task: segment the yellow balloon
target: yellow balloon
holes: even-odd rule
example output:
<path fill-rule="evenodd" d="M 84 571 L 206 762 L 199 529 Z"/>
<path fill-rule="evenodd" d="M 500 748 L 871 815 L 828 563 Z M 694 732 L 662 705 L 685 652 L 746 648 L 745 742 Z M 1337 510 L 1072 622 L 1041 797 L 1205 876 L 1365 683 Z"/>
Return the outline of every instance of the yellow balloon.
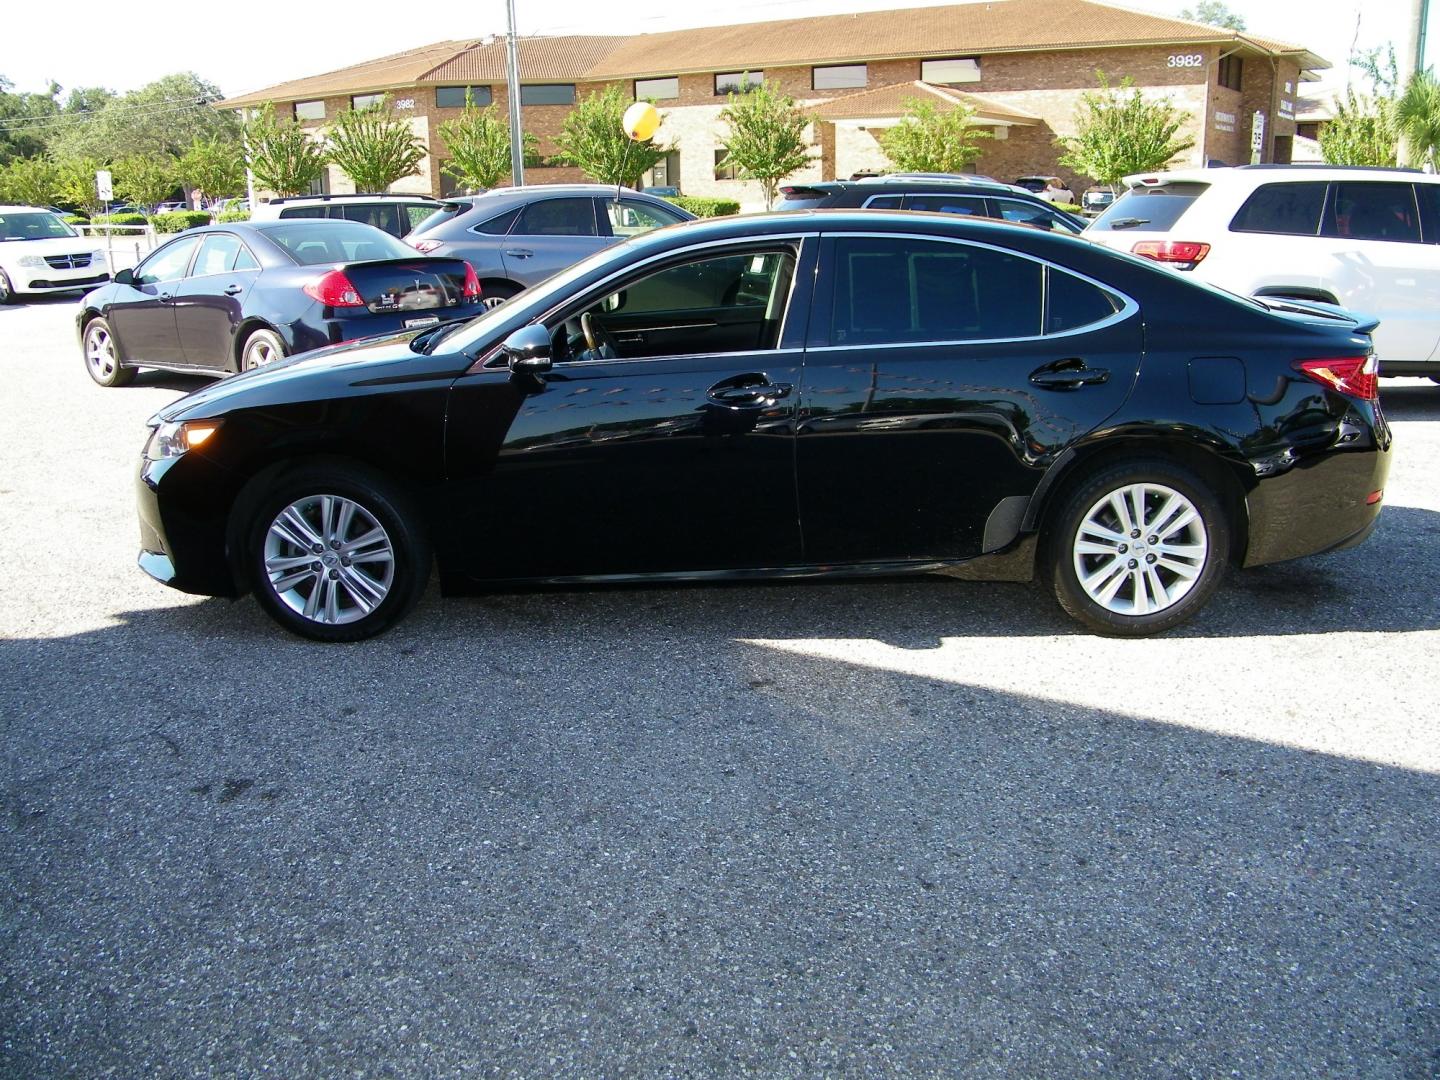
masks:
<path fill-rule="evenodd" d="M 660 114 L 653 104 L 646 102 L 636 102 L 627 109 L 622 120 L 622 126 L 627 136 L 634 141 L 646 141 L 653 137 L 661 122 Z"/>

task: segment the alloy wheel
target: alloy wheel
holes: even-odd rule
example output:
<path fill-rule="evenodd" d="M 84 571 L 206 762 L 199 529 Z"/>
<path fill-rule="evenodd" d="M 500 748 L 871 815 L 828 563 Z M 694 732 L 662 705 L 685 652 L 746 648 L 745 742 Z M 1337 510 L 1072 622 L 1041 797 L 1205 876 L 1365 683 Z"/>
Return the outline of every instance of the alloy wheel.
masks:
<path fill-rule="evenodd" d="M 1205 522 L 1193 502 L 1175 489 L 1159 483 L 1134 483 L 1113 490 L 1096 501 L 1084 515 L 1072 541 L 1072 558 L 1078 583 L 1091 600 L 1112 613 L 1130 616 L 1155 614 L 1177 605 L 1195 586 L 1205 568 L 1209 550 Z"/>
<path fill-rule="evenodd" d="M 289 504 L 269 524 L 263 546 L 264 570 L 274 595 L 295 613 L 312 622 L 339 626 L 359 620 L 374 612 L 387 599 L 395 579 L 395 551 L 391 538 L 375 516 L 361 504 L 339 495 L 308 495 Z"/>
<path fill-rule="evenodd" d="M 113 338 L 108 329 L 102 326 L 92 326 L 87 332 L 85 338 L 85 357 L 95 381 L 104 382 L 113 378 L 118 364 Z"/>
<path fill-rule="evenodd" d="M 246 350 L 247 370 L 267 365 L 283 357 L 283 353 L 278 350 L 271 341 L 264 337 L 258 337 L 248 345 Z"/>

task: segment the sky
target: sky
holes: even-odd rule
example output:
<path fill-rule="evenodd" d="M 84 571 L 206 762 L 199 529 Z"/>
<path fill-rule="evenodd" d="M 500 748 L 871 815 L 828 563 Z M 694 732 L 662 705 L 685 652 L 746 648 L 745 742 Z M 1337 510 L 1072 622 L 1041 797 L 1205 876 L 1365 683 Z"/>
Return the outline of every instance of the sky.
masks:
<path fill-rule="evenodd" d="M 410 16 L 391 0 L 348 0 L 342 5 L 253 0 L 226 6 L 181 5 L 149 21 L 132 10 L 117 19 L 113 0 L 69 0 L 61 22 L 46 8 L 11 3 L 0 48 L 0 74 L 22 91 L 44 91 L 52 79 L 65 88 L 100 85 L 123 93 L 171 72 L 193 70 L 231 96 L 440 40 L 473 38 L 505 32 L 505 0 L 433 5 Z M 931 5 L 924 0 L 689 0 L 678 13 L 674 0 L 625 0 L 621 16 L 617 4 L 580 0 L 514 0 L 521 34 L 654 32 L 689 27 L 856 11 Z M 1246 19 L 1248 32 L 1305 47 L 1333 62 L 1323 84 L 1344 84 L 1352 43 L 1363 49 L 1388 42 L 1404 47 L 1409 0 L 1231 0 L 1227 6 Z M 1190 4 L 1185 0 L 1126 0 L 1121 6 L 1173 16 Z M 1434 63 L 1437 48 L 1431 47 L 1427 59 Z M 1303 10 L 1303 26 L 1294 16 Z"/>

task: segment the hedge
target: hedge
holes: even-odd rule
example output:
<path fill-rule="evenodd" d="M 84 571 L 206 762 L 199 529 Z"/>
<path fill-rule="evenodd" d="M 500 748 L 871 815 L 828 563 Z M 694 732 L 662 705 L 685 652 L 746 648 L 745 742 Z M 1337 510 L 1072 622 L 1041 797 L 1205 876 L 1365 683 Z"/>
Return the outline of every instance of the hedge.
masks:
<path fill-rule="evenodd" d="M 89 218 L 82 214 L 71 213 L 64 215 L 62 219 L 65 223 L 73 225 L 82 224 L 89 224 Z"/>
<path fill-rule="evenodd" d="M 727 216 L 737 214 L 740 208 L 738 201 L 728 199 L 686 196 L 665 196 L 664 199 L 701 218 Z"/>
<path fill-rule="evenodd" d="M 249 209 L 240 209 L 238 210 L 226 210 L 214 218 L 215 223 L 228 223 L 249 221 L 251 217 Z"/>
<path fill-rule="evenodd" d="M 94 217 L 91 224 L 95 226 L 102 226 L 108 224 L 129 226 L 149 224 L 143 214 L 135 213 L 119 213 L 109 215 L 101 214 Z M 135 235 L 135 230 L 129 228 L 122 230 L 116 230 L 113 235 Z M 92 235 L 111 235 L 110 231 L 102 228 L 92 229 Z"/>
<path fill-rule="evenodd" d="M 173 211 L 157 215 L 154 220 L 154 227 L 158 233 L 177 233 L 197 226 L 209 224 L 211 219 L 210 214 L 205 211 Z"/>

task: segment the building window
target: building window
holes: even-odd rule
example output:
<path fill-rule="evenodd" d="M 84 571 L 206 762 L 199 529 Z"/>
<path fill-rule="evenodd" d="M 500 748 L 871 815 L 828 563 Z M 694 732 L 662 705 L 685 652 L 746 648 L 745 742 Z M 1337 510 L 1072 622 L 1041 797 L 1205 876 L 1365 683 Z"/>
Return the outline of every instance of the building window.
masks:
<path fill-rule="evenodd" d="M 327 166 L 315 179 L 310 182 L 308 194 L 313 196 L 330 194 L 330 181 L 329 170 Z"/>
<path fill-rule="evenodd" d="M 354 95 L 351 99 L 351 107 L 356 110 L 361 110 L 379 106 L 385 100 L 385 94 L 376 94 Z"/>
<path fill-rule="evenodd" d="M 866 87 L 868 78 L 868 67 L 864 64 L 812 68 L 812 89 L 822 90 Z"/>
<path fill-rule="evenodd" d="M 722 166 L 728 156 L 728 151 L 723 148 L 714 150 L 714 179 L 719 180 L 734 180 L 738 178 L 736 168 L 733 164 Z"/>
<path fill-rule="evenodd" d="M 1243 65 L 1243 59 L 1236 55 L 1228 55 L 1221 58 L 1218 65 L 1217 77 L 1219 86 L 1237 91 L 1242 89 Z"/>
<path fill-rule="evenodd" d="M 314 101 L 295 102 L 293 106 L 294 118 L 299 121 L 325 120 L 325 104 L 323 100 Z"/>
<path fill-rule="evenodd" d="M 634 96 L 637 101 L 649 100 L 653 101 L 675 99 L 679 97 L 679 82 L 678 77 L 657 78 L 638 80 L 634 81 Z"/>
<path fill-rule="evenodd" d="M 921 80 L 929 83 L 944 84 L 971 83 L 980 81 L 980 65 L 978 60 L 973 58 L 957 58 L 921 61 Z"/>
<path fill-rule="evenodd" d="M 521 105 L 572 105 L 575 101 L 575 84 L 533 84 L 521 86 Z"/>
<path fill-rule="evenodd" d="M 763 73 L 740 72 L 716 74 L 714 78 L 715 96 L 726 96 L 732 93 L 743 93 L 762 84 L 764 80 Z"/>
<path fill-rule="evenodd" d="M 481 86 L 467 86 L 437 87 L 436 92 L 436 106 L 443 108 L 462 108 L 465 104 L 468 91 L 471 101 L 477 107 L 489 106 L 493 100 L 491 87 L 487 85 Z"/>

